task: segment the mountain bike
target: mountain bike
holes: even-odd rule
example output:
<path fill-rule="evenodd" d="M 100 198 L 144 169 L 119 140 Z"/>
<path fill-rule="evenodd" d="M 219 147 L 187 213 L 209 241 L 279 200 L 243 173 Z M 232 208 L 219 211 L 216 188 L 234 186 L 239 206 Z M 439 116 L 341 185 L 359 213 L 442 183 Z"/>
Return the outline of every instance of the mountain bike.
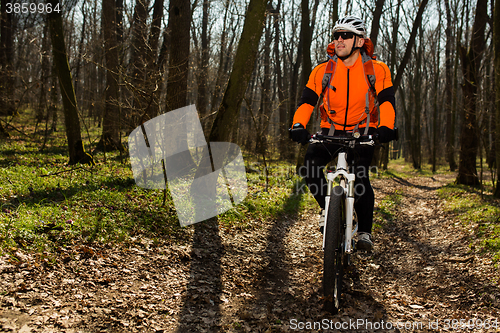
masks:
<path fill-rule="evenodd" d="M 354 185 L 355 181 L 355 174 L 349 171 L 349 164 L 347 160 L 347 152 L 359 145 L 375 145 L 375 137 L 371 135 L 361 136 L 355 132 L 353 136 L 329 136 L 318 134 L 312 136 L 310 143 L 332 143 L 340 146 L 335 171 L 328 171 L 327 176 L 328 185 L 325 203 L 325 220 L 323 234 L 324 267 L 323 272 L 323 288 L 325 309 L 335 313 L 339 311 L 342 286 L 343 270 L 351 264 L 351 256 L 356 248 L 353 239 L 357 232 L 358 226 L 356 213 L 354 209 L 355 193 Z"/>

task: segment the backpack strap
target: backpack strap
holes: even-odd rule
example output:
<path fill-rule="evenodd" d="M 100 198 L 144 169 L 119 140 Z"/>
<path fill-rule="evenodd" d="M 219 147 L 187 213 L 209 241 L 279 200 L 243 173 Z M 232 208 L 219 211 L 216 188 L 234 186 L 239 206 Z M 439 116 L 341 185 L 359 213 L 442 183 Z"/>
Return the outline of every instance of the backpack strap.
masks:
<path fill-rule="evenodd" d="M 367 124 L 364 135 L 367 135 L 370 121 L 370 116 L 371 114 L 369 106 L 369 94 L 371 93 L 373 97 L 374 101 L 374 105 L 377 109 L 377 113 L 380 114 L 380 110 L 378 100 L 378 96 L 375 88 L 375 84 L 376 80 L 375 71 L 372 58 L 367 54 L 363 48 L 360 51 L 360 53 L 362 58 L 363 68 L 365 76 L 365 79 L 369 88 L 369 89 L 366 95 L 366 101 L 365 112 L 367 116 L 366 122 Z"/>
<path fill-rule="evenodd" d="M 364 75 L 367 84 L 369 88 L 366 97 L 366 104 L 365 108 L 366 118 L 355 124 L 354 131 L 358 131 L 359 125 L 366 124 L 364 135 L 368 134 L 371 112 L 370 107 L 370 93 L 374 100 L 374 105 L 377 109 L 377 113 L 380 114 L 380 110 L 379 106 L 378 97 L 375 87 L 376 80 L 375 71 L 372 58 L 366 52 L 364 48 L 361 48 L 360 52 L 362 59 Z M 329 60 L 326 66 L 322 82 L 322 91 L 313 112 L 316 111 L 319 115 L 319 109 L 322 104 L 325 93 L 329 87 L 334 91 L 334 87 L 330 83 L 335 75 L 338 58 L 336 54 L 332 56 L 328 56 Z M 334 123 L 328 115 L 326 115 L 328 121 L 331 125 L 330 130 L 328 135 L 333 136 L 335 129 Z M 326 109 L 323 107 L 321 113 Z"/>
<path fill-rule="evenodd" d="M 328 55 L 329 60 L 328 61 L 325 68 L 325 72 L 322 81 L 322 90 L 314 109 L 313 112 L 316 112 L 317 116 L 319 115 L 319 109 L 322 104 L 323 99 L 327 88 L 328 87 L 332 88 L 329 84 L 330 81 L 331 83 L 331 79 L 334 75 L 336 70 L 337 62 L 337 55 L 332 56 Z"/>

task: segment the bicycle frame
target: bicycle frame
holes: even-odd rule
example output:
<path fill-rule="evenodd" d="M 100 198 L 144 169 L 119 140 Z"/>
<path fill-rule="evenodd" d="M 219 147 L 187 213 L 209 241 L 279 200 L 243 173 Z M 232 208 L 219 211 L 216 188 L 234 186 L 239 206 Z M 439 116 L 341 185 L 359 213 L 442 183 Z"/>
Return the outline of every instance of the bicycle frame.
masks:
<path fill-rule="evenodd" d="M 358 145 L 374 145 L 376 137 L 370 135 L 362 137 L 358 133 L 354 133 L 352 137 L 315 135 L 311 138 L 310 143 L 333 143 L 339 145 L 336 170 L 327 174 L 327 191 L 325 199 L 325 219 L 323 229 L 323 242 L 322 247 L 324 255 L 323 288 L 325 299 L 325 308 L 331 309 L 336 313 L 340 307 L 340 301 L 342 285 L 343 268 L 350 265 L 350 257 L 354 251 L 353 240 L 359 226 L 353 227 L 356 218 L 354 210 L 355 192 L 355 172 L 350 173 L 347 158 L 349 150 L 354 148 Z M 332 192 L 340 190 L 340 193 Z"/>
<path fill-rule="evenodd" d="M 332 189 L 336 178 L 340 178 L 340 186 L 344 189 L 344 193 L 346 196 L 346 207 L 345 205 L 346 213 L 346 224 L 344 245 L 345 253 L 350 254 L 353 252 L 352 244 L 352 240 L 357 231 L 357 225 L 354 231 L 353 229 L 354 197 L 354 191 L 355 173 L 348 173 L 347 156 L 347 152 L 343 149 L 338 155 L 337 167 L 335 173 L 329 172 L 327 175 L 328 186 L 325 201 L 325 220 L 323 236 L 323 243 L 322 248 L 324 251 L 325 243 L 326 229 L 328 225 L 327 221 L 330 198 Z"/>

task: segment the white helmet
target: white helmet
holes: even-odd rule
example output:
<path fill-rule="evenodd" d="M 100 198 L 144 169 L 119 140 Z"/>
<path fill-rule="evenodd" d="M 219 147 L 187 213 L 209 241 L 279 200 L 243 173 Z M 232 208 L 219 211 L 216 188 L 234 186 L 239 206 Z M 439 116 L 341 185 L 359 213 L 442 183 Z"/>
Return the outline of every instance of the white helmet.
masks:
<path fill-rule="evenodd" d="M 353 16 L 346 16 L 346 17 L 339 19 L 336 23 L 333 29 L 333 33 L 334 32 L 341 30 L 345 30 L 350 31 L 356 34 L 363 36 L 365 39 L 367 35 L 365 23 L 363 20 L 357 17 Z"/>

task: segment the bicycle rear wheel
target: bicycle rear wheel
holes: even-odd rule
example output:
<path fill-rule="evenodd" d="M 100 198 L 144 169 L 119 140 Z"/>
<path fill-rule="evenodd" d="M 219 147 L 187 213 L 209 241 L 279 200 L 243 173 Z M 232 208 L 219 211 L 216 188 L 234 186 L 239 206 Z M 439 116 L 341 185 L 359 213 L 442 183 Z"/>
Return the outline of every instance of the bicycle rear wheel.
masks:
<path fill-rule="evenodd" d="M 345 220 L 345 197 L 343 187 L 337 186 L 332 189 L 332 193 L 330 197 L 326 227 L 324 255 L 323 288 L 325 304 L 324 305 L 326 310 L 337 314 L 340 307 L 340 301 L 342 286 L 342 282 L 344 262 L 344 246 Z"/>

